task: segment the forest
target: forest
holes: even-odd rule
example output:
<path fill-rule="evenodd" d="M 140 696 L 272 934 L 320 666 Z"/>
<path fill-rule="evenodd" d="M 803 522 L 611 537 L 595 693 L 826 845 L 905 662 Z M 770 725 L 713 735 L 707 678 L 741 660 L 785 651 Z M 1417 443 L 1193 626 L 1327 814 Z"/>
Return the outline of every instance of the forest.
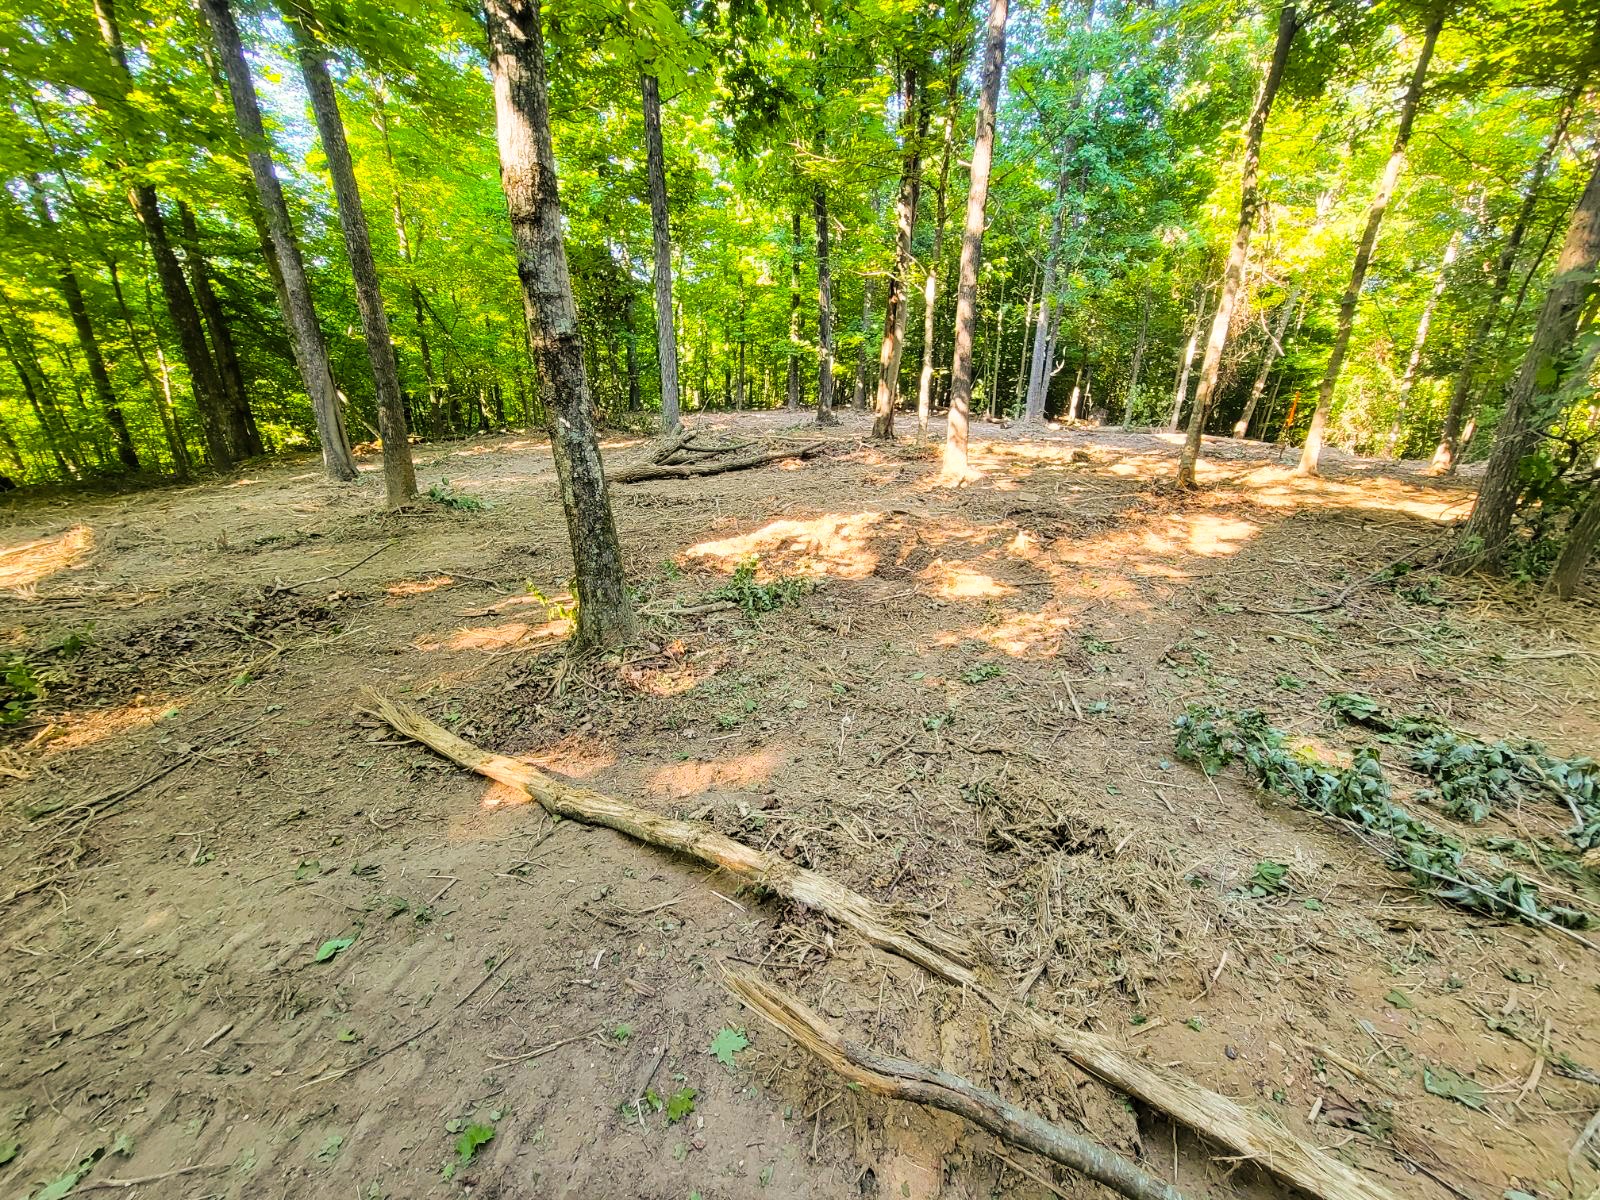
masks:
<path fill-rule="evenodd" d="M 1593 1200 L 1600 1195 L 1600 578 L 1600 4 L 1595 0 L 708 0 L 66 0 L 7 0 L 0 47 L 0 963 L 0 1190 L 30 1200 L 115 1191 L 134 1197 L 511 1196 L 836 1200 L 1201 1200 Z"/>

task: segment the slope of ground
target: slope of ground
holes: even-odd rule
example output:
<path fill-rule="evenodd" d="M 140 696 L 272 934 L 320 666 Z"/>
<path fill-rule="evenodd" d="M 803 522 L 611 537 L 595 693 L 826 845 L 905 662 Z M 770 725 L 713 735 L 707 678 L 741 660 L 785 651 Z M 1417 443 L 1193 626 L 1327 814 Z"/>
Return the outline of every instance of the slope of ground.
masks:
<path fill-rule="evenodd" d="M 1469 916 L 1424 898 L 1356 841 L 1226 772 L 1213 781 L 1175 759 L 1171 723 L 1191 700 L 1257 707 L 1337 760 L 1362 742 L 1321 708 L 1326 693 L 1354 689 L 1488 736 L 1538 736 L 1566 754 L 1596 746 L 1600 642 L 1591 601 L 1560 607 L 1471 579 L 1361 583 L 1377 567 L 1440 550 L 1471 493 L 1399 465 L 1340 459 L 1325 480 L 1296 480 L 1269 446 L 1209 445 L 1199 497 L 1170 489 L 1175 438 L 1108 431 L 1032 432 L 977 426 L 975 487 L 935 490 L 927 448 L 864 444 L 862 418 L 848 415 L 831 452 L 802 464 L 616 488 L 617 520 L 647 623 L 625 662 L 567 667 L 559 652 L 569 557 L 546 444 L 523 436 L 420 448 L 419 476 L 469 503 L 377 516 L 380 480 L 330 487 L 309 464 L 264 466 L 219 482 L 130 496 L 21 502 L 5 510 L 0 572 L 4 636 L 49 690 L 4 743 L 0 1020 L 0 1188 L 18 1197 L 87 1165 L 79 1190 L 141 1179 L 125 1195 L 690 1197 L 1035 1197 L 1098 1192 L 947 1118 L 853 1093 L 743 1014 L 716 980 L 720 960 L 757 966 L 876 1049 L 942 1062 L 1059 1121 L 1079 1123 L 1196 1197 L 1272 1191 L 1271 1183 L 992 1024 L 979 1007 L 818 921 L 609 832 L 564 823 L 392 736 L 358 710 L 364 685 L 406 699 L 468 739 L 660 811 L 696 817 L 965 934 L 1027 1000 L 1260 1109 L 1409 1197 L 1589 1196 L 1597 1163 L 1578 1140 L 1600 1103 L 1599 955 L 1557 935 Z M 693 611 L 750 562 L 774 612 Z M 1515 812 L 1511 833 L 1559 842 L 1560 813 Z M 702 421 L 746 436 L 784 428 L 782 413 Z M 644 442 L 618 440 L 608 461 L 642 459 Z M 1286 868 L 1270 889 L 1253 888 L 1264 863 Z"/>

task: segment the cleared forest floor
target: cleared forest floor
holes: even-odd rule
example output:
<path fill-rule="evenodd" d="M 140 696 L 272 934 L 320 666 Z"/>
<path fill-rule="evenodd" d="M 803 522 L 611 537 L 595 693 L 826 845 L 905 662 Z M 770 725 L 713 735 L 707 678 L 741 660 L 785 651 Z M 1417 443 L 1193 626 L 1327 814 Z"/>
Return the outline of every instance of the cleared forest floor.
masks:
<path fill-rule="evenodd" d="M 1475 579 L 1347 587 L 1390 561 L 1439 547 L 1471 493 L 1398 465 L 1338 458 L 1323 481 L 1295 480 L 1270 446 L 1210 444 L 1197 498 L 1170 489 L 1177 438 L 1092 430 L 1042 435 L 975 425 L 975 487 L 932 490 L 932 449 L 864 444 L 865 419 L 847 414 L 834 451 L 801 464 L 615 488 L 618 528 L 643 605 L 665 611 L 700 604 L 754 554 L 761 578 L 806 578 L 774 612 L 652 616 L 627 663 L 563 667 L 559 602 L 571 565 L 547 445 L 526 436 L 418 448 L 419 477 L 487 505 L 381 517 L 375 464 L 351 487 L 325 485 L 314 463 L 260 467 L 223 482 L 118 497 L 23 501 L 0 511 L 0 607 L 8 648 L 44 655 L 59 676 L 35 716 L 9 732 L 0 766 L 0 901 L 0 1040 L 0 1193 L 23 1196 L 104 1150 L 78 1186 L 156 1177 L 125 1196 L 476 1197 L 1044 1197 L 1051 1169 L 954 1120 L 850 1091 L 744 1013 L 717 981 L 719 959 L 759 965 L 857 1038 L 976 1077 L 1053 1119 L 1078 1122 L 1194 1196 L 1274 1195 L 1276 1186 L 991 1023 L 984 1009 L 817 920 L 605 830 L 558 823 L 359 715 L 363 685 L 407 700 L 469 740 L 660 811 L 700 817 L 883 900 L 917 907 L 981 945 L 989 971 L 1035 1003 L 1256 1107 L 1409 1197 L 1590 1196 L 1597 1161 L 1573 1145 L 1600 1105 L 1600 956 L 1556 935 L 1470 916 L 1423 897 L 1358 842 L 1225 770 L 1213 783 L 1174 756 L 1172 722 L 1190 700 L 1260 708 L 1337 759 L 1363 740 L 1321 708 L 1327 692 L 1356 690 L 1486 736 L 1536 736 L 1569 755 L 1600 746 L 1600 631 L 1593 600 L 1558 607 Z M 692 1113 L 620 1112 L 646 1075 L 662 1098 L 694 1089 Z M 1509 818 L 1522 836 L 1560 840 L 1561 814 L 1530 808 Z M 750 435 L 792 424 L 781 412 L 699 421 Z M 728 1067 L 710 1049 L 725 1026 L 749 1036 Z M 495 1131 L 466 1163 L 456 1142 L 474 1124 Z M 608 462 L 642 459 L 646 442 L 617 440 Z M 1466 1081 L 1455 1099 L 1427 1090 L 1448 1072 Z M 1063 1176 L 1069 1197 L 1101 1190 Z"/>

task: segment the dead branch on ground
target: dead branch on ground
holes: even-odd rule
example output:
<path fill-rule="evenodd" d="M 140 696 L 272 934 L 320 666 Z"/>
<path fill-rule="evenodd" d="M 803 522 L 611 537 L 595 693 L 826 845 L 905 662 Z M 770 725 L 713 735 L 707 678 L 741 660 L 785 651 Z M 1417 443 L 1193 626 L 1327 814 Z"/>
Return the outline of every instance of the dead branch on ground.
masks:
<path fill-rule="evenodd" d="M 821 441 L 725 457 L 711 456 L 721 451 L 700 450 L 696 452 L 707 456 L 694 461 L 667 463 L 648 462 L 621 467 L 609 476 L 612 483 L 632 483 L 656 479 L 697 477 L 752 468 L 787 459 L 806 459 L 823 451 L 828 444 Z"/>

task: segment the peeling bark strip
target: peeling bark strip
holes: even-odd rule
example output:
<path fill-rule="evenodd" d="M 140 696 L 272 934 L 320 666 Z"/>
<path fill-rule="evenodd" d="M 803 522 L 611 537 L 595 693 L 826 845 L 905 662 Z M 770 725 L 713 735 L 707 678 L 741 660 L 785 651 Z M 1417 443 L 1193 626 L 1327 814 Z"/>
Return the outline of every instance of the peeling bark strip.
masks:
<path fill-rule="evenodd" d="M 200 0 L 227 78 L 238 128 L 247 148 L 247 157 L 265 215 L 270 240 L 282 273 L 287 322 L 300 372 L 315 414 L 325 469 L 330 478 L 346 482 L 358 478 L 339 399 L 330 370 L 324 338 L 316 317 L 308 278 L 280 182 L 272 162 L 253 81 L 229 0 Z"/>
<path fill-rule="evenodd" d="M 549 423 L 552 448 L 575 566 L 579 608 L 575 647 L 579 650 L 617 644 L 632 636 L 634 625 L 594 422 L 590 392 L 562 232 L 562 218 L 551 139 L 539 0 L 488 0 L 486 6 L 502 185 L 509 209 L 531 346 Z"/>
<path fill-rule="evenodd" d="M 1026 1032 L 1053 1045 L 1075 1065 L 1321 1200 L 1395 1200 L 1391 1193 L 1265 1117 L 1172 1072 L 1131 1058 L 1112 1038 L 1072 1028 L 981 986 L 966 942 L 925 925 L 908 930 L 889 909 L 817 873 L 739 843 L 700 822 L 672 820 L 594 791 L 565 784 L 522 762 L 478 749 L 414 711 L 367 689 L 363 693 L 371 712 L 401 734 L 425 745 L 467 769 L 528 794 L 552 815 L 605 826 L 647 843 L 718 866 L 837 921 L 876 946 L 916 964 L 945 983 L 968 989 Z"/>
<path fill-rule="evenodd" d="M 850 1082 L 876 1094 L 955 1113 L 1012 1144 L 1081 1173 L 1134 1200 L 1183 1200 L 1182 1194 L 1103 1145 L 1049 1123 L 961 1077 L 912 1061 L 879 1054 L 844 1039 L 802 1001 L 751 973 L 737 972 L 724 968 L 724 983 L 741 1002 Z"/>

